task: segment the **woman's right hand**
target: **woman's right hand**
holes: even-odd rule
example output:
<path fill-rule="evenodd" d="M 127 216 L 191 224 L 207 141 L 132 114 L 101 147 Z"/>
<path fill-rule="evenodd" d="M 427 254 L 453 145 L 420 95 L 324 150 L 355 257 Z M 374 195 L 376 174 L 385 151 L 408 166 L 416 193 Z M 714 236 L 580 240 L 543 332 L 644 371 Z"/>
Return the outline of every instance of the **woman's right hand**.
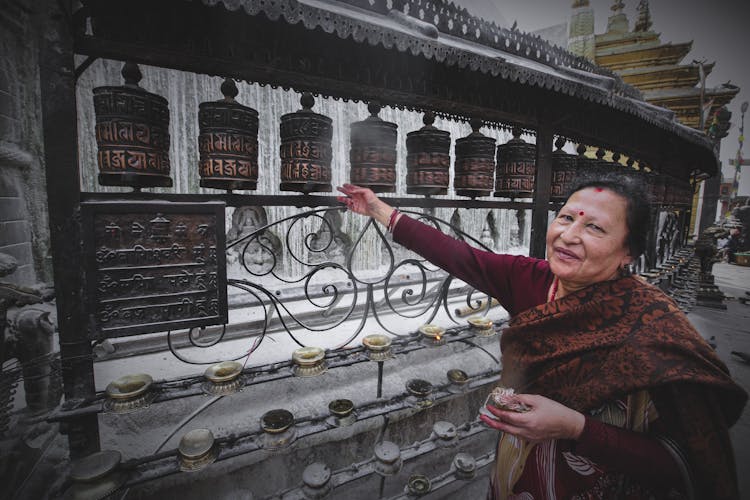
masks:
<path fill-rule="evenodd" d="M 336 199 L 344 204 L 351 210 L 356 213 L 374 218 L 379 222 L 387 226 L 391 214 L 394 209 L 389 205 L 378 198 L 372 190 L 351 184 L 345 184 L 336 189 L 347 196 L 340 196 Z"/>

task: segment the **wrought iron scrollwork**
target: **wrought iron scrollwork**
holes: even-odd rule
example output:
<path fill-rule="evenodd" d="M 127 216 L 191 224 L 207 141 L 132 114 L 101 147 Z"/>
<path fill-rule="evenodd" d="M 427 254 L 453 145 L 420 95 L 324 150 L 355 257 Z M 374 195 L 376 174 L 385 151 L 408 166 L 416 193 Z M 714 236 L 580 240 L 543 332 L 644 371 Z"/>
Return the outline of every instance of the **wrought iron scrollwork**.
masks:
<path fill-rule="evenodd" d="M 408 332 L 387 325 L 386 316 L 411 319 L 424 317 L 424 323 L 432 322 L 442 307 L 449 319 L 459 324 L 449 306 L 449 297 L 465 293 L 466 311 L 479 312 L 492 301 L 477 298 L 478 292 L 471 287 L 457 288 L 452 286 L 454 278 L 419 257 L 405 254 L 373 219 L 366 220 L 350 243 L 341 229 L 341 221 L 335 218 L 343 211 L 341 207 L 325 207 L 298 213 L 261 226 L 227 244 L 227 250 L 241 247 L 239 261 L 246 276 L 228 279 L 228 285 L 241 291 L 244 306 L 259 313 L 260 320 L 255 323 L 253 345 L 234 360 L 249 356 L 260 344 L 268 332 L 274 315 L 277 328 L 286 332 L 297 345 L 305 346 L 299 335 L 301 331 L 322 332 L 330 331 L 348 321 L 356 321 L 356 327 L 337 348 L 348 346 L 362 331 L 372 319 L 381 329 L 397 337 L 409 336 Z M 444 231 L 449 229 L 457 237 L 487 251 L 491 249 L 459 227 L 431 214 L 401 210 L 405 213 Z M 188 334 L 189 346 L 202 348 L 213 347 L 225 338 L 227 329 L 226 325 L 218 329 L 192 329 Z M 381 262 L 362 271 L 363 256 L 358 256 L 374 239 L 380 246 Z M 247 264 L 247 253 L 259 250 L 268 254 L 262 270 Z M 178 352 L 171 331 L 168 340 L 170 349 L 180 361 L 195 364 L 209 364 L 217 361 L 195 361 Z M 285 275 L 282 262 L 303 266 L 304 271 L 291 277 Z M 271 241 L 279 230 L 284 230 L 284 248 L 278 249 Z"/>

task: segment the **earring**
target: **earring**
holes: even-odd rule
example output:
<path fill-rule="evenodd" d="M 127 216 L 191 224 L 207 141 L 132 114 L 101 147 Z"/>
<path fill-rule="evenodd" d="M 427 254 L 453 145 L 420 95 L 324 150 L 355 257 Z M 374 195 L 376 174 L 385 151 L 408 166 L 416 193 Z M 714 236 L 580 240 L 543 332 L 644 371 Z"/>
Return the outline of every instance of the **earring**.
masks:
<path fill-rule="evenodd" d="M 621 277 L 627 277 L 632 275 L 633 273 L 632 263 L 626 263 L 624 264 L 623 264 L 620 270 L 620 273 Z"/>

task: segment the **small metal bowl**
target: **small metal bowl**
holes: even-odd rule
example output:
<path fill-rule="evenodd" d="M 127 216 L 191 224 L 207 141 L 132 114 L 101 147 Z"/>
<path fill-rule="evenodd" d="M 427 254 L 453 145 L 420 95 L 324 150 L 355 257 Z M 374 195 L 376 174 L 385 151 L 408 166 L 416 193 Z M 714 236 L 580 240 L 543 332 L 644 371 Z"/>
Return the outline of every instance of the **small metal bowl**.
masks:
<path fill-rule="evenodd" d="M 445 333 L 445 328 L 432 324 L 424 324 L 419 329 L 420 333 L 424 336 L 433 339 L 440 339 Z"/>
<path fill-rule="evenodd" d="M 295 375 L 301 377 L 310 377 L 319 375 L 325 372 L 327 368 L 325 361 L 325 350 L 319 347 L 302 347 L 294 351 L 292 357 L 294 364 L 293 370 Z"/>
<path fill-rule="evenodd" d="M 215 461 L 218 455 L 213 434 L 209 429 L 194 429 L 183 435 L 178 446 L 180 469 L 187 472 L 196 471 L 201 469 Z"/>
<path fill-rule="evenodd" d="M 216 383 L 223 383 L 231 381 L 239 377 L 242 371 L 242 364 L 236 361 L 223 361 L 207 368 L 204 373 L 204 377 L 211 382 Z"/>
<path fill-rule="evenodd" d="M 97 452 L 77 460 L 73 463 L 70 473 L 70 479 L 79 482 L 88 482 L 95 481 L 102 478 L 116 469 L 119 465 L 121 461 L 121 452 L 114 450 L 106 450 Z"/>
<path fill-rule="evenodd" d="M 178 450 L 181 456 L 191 459 L 196 459 L 202 457 L 210 451 L 214 445 L 214 436 L 210 430 L 201 428 L 192 430 L 183 435 L 178 446 Z"/>
<path fill-rule="evenodd" d="M 470 325 L 474 328 L 478 330 L 491 330 L 494 325 L 493 321 L 488 318 L 484 317 L 472 317 L 467 320 Z"/>
<path fill-rule="evenodd" d="M 132 375 L 126 375 L 117 379 L 109 384 L 106 389 L 106 394 L 109 398 L 117 400 L 125 400 L 137 398 L 148 391 L 153 384 L 153 380 L 151 376 L 147 374 L 134 374 Z"/>
<path fill-rule="evenodd" d="M 294 422 L 294 418 L 292 413 L 285 409 L 275 409 L 269 411 L 262 415 L 261 420 L 261 427 L 266 433 L 273 434 L 279 434 L 284 432 L 292 426 Z"/>
<path fill-rule="evenodd" d="M 445 328 L 432 324 L 425 324 L 418 329 L 422 336 L 422 342 L 429 347 L 440 346 L 446 344 L 445 332 L 446 332 Z"/>
<path fill-rule="evenodd" d="M 410 379 L 406 384 L 407 391 L 412 395 L 419 398 L 423 398 L 429 396 L 433 389 L 433 385 L 429 382 L 425 380 L 419 379 Z"/>
<path fill-rule="evenodd" d="M 469 378 L 468 375 L 465 371 L 458 369 L 451 369 L 447 371 L 446 375 L 449 381 L 453 384 L 462 385 L 467 383 Z"/>
<path fill-rule="evenodd" d="M 372 334 L 365 336 L 362 340 L 362 344 L 365 346 L 368 358 L 374 361 L 382 361 L 391 357 L 391 351 L 392 339 L 384 334 Z"/>
<path fill-rule="evenodd" d="M 344 418 L 349 416 L 353 413 L 354 405 L 352 401 L 347 399 L 337 399 L 330 402 L 328 406 L 330 413 L 336 417 L 340 418 Z"/>
<path fill-rule="evenodd" d="M 320 363 L 324 359 L 325 351 L 319 347 L 302 347 L 294 351 L 292 357 L 294 363 L 300 366 L 314 366 Z"/>
<path fill-rule="evenodd" d="M 362 344 L 369 350 L 377 352 L 388 350 L 391 346 L 392 342 L 391 338 L 383 334 L 373 334 L 365 336 L 362 340 Z"/>

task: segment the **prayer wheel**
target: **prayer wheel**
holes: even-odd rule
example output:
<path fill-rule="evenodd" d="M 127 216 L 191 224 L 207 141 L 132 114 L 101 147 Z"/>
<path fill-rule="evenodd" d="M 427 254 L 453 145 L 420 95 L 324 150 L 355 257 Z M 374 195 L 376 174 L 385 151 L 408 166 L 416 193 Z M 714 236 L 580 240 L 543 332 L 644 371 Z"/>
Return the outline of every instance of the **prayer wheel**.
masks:
<path fill-rule="evenodd" d="M 564 138 L 558 137 L 555 143 L 556 149 L 552 154 L 552 176 L 550 194 L 550 202 L 562 203 L 565 202 L 576 181 L 577 165 L 577 159 L 575 155 L 569 154 L 562 150 L 566 142 Z"/>
<path fill-rule="evenodd" d="M 332 130 L 332 121 L 329 117 L 313 112 L 312 108 L 315 102 L 311 93 L 303 93 L 300 100 L 303 109 L 293 113 L 286 114 L 281 117 L 280 130 L 281 143 L 280 147 L 281 169 L 280 191 L 295 191 L 305 193 L 331 191 Z"/>
<path fill-rule="evenodd" d="M 514 126 L 513 133 L 513 138 L 505 144 L 497 145 L 497 159 L 494 197 L 525 198 L 533 198 L 536 168 L 536 146 L 525 142 L 520 137 L 522 132 L 520 128 Z"/>
<path fill-rule="evenodd" d="M 471 125 L 473 132 L 464 138 L 457 139 L 455 147 L 455 168 L 454 187 L 457 195 L 472 197 L 488 196 L 492 193 L 494 178 L 496 141 L 492 138 L 484 136 L 479 130 L 484 123 L 480 120 L 472 120 Z"/>
<path fill-rule="evenodd" d="M 351 139 L 350 160 L 351 164 L 350 179 L 353 184 L 369 188 L 375 192 L 396 192 L 396 158 L 397 124 L 384 121 L 377 116 L 381 108 L 377 101 L 369 102 L 368 109 L 371 114 L 367 119 L 351 124 Z"/>
<path fill-rule="evenodd" d="M 238 189 L 253 190 L 257 188 L 258 170 L 258 111 L 235 102 L 238 90 L 233 80 L 227 79 L 220 85 L 224 99 L 219 101 L 199 103 L 199 162 L 200 186 L 205 187 L 230 190 Z"/>
<path fill-rule="evenodd" d="M 424 114 L 423 122 L 424 126 L 419 130 L 408 133 L 406 141 L 407 153 L 407 176 L 406 181 L 408 194 L 441 195 L 447 194 L 450 176 L 450 132 L 440 130 L 433 126 L 435 115 L 429 111 Z"/>
<path fill-rule="evenodd" d="M 121 72 L 126 84 L 122 86 L 108 86 L 93 88 L 93 95 L 96 123 L 95 127 L 98 150 L 99 184 L 107 186 L 127 186 L 139 189 L 143 187 L 171 187 L 169 148 L 170 144 L 169 127 L 169 113 L 167 99 L 146 91 L 138 85 L 142 75 L 137 65 L 132 63 L 125 63 Z"/>

